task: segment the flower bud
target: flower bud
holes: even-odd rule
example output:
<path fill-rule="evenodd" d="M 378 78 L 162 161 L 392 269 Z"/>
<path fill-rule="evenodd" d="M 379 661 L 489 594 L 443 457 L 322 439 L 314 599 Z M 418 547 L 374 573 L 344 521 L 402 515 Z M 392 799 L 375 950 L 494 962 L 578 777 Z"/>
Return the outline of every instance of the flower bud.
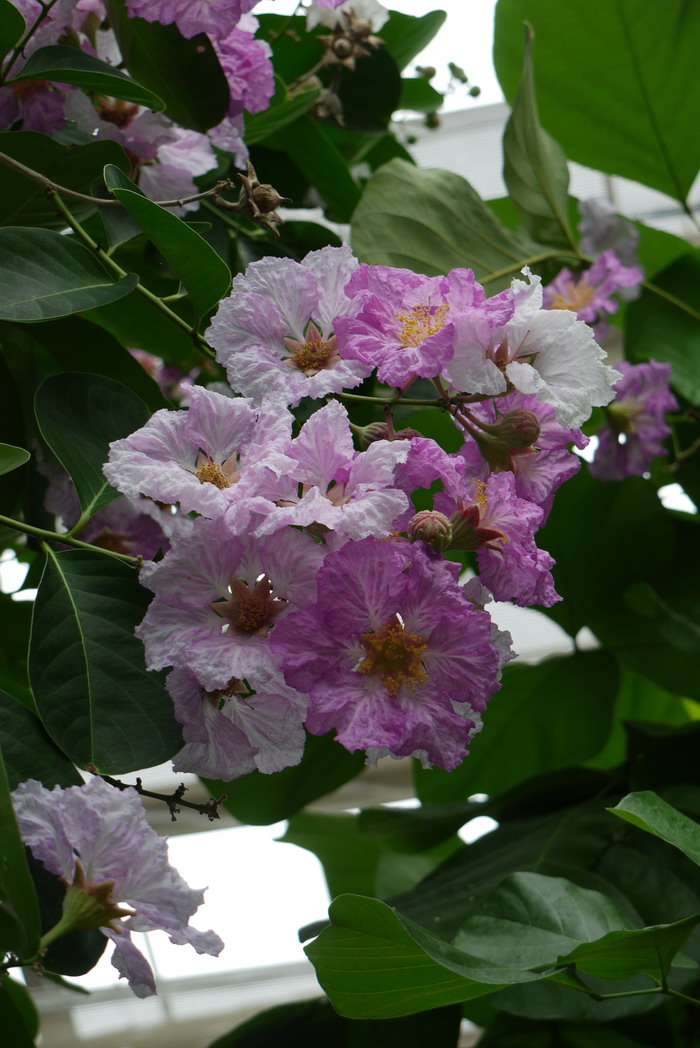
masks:
<path fill-rule="evenodd" d="M 413 542 L 422 541 L 438 552 L 442 552 L 450 546 L 452 539 L 452 528 L 449 520 L 442 512 L 425 510 L 414 515 L 409 522 L 407 531 L 409 539 Z"/>
<path fill-rule="evenodd" d="M 540 435 L 541 427 L 539 419 L 535 413 L 527 409 L 516 409 L 509 412 L 496 423 L 492 425 L 480 423 L 482 429 L 491 436 L 495 437 L 510 448 L 521 448 L 533 445 Z"/>
<path fill-rule="evenodd" d="M 357 436 L 361 447 L 364 451 L 373 443 L 380 440 L 407 440 L 422 436 L 422 434 L 413 429 L 407 428 L 397 431 L 390 432 L 388 425 L 384 422 L 375 422 L 363 427 L 355 426 L 351 425 L 352 430 Z"/>

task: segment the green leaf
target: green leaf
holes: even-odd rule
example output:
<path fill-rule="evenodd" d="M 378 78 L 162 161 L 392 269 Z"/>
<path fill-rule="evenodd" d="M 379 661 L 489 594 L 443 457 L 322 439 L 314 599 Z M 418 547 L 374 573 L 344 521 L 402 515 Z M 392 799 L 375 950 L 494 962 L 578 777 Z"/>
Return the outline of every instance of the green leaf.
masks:
<path fill-rule="evenodd" d="M 76 769 L 50 738 L 39 719 L 19 701 L 4 691 L 0 690 L 0 745 L 3 755 L 10 789 L 14 789 L 19 783 L 31 778 L 37 779 L 50 789 L 57 785 L 64 786 L 81 785 L 83 780 Z"/>
<path fill-rule="evenodd" d="M 480 956 L 497 965 L 503 964 L 528 970 L 562 963 L 562 954 L 568 955 L 583 943 L 595 942 L 610 932 L 629 927 L 629 923 L 612 900 L 600 892 L 582 888 L 568 880 L 532 872 L 523 872 L 509 875 L 481 901 L 475 913 L 462 927 L 452 942 L 456 947 Z"/>
<path fill-rule="evenodd" d="M 178 217 L 150 200 L 123 173 L 119 168 L 108 165 L 104 172 L 105 183 L 132 218 L 136 221 L 180 278 L 189 294 L 198 317 L 203 317 L 226 295 L 231 285 L 231 274 L 226 264 L 208 243 L 196 232 Z"/>
<path fill-rule="evenodd" d="M 665 979 L 680 948 L 700 921 L 700 914 L 695 914 L 672 924 L 625 931 L 612 931 L 597 941 L 584 943 L 559 959 L 559 963 L 574 964 L 587 974 L 606 980 L 623 980 L 639 973 L 647 974 L 659 981 Z M 681 967 L 696 967 L 695 962 L 678 959 Z"/>
<path fill-rule="evenodd" d="M 20 39 L 26 30 L 26 23 L 20 11 L 8 0 L 0 0 L 0 59 L 3 59 Z"/>
<path fill-rule="evenodd" d="M 684 201 L 700 166 L 700 143 L 696 130 L 700 91 L 697 78 L 697 40 L 700 35 L 700 7 L 685 0 L 670 0 L 662 5 L 650 5 L 644 0 L 592 0 L 583 7 L 566 3 L 553 5 L 550 0 L 500 0 L 496 9 L 494 59 L 499 80 L 509 101 L 515 94 L 520 70 L 521 24 L 530 21 L 538 39 L 538 102 L 543 125 L 556 138 L 570 158 L 588 167 L 635 180 Z"/>
<path fill-rule="evenodd" d="M 134 274 L 129 274 L 116 283 L 87 248 L 71 239 L 49 230 L 6 227 L 0 229 L 0 319 L 33 322 L 74 313 L 121 299 L 135 288 L 139 278 Z"/>
<path fill-rule="evenodd" d="M 341 66 L 337 91 L 342 108 L 344 126 L 349 130 L 371 135 L 381 134 L 387 130 L 393 114 L 399 105 L 401 93 L 401 76 L 394 59 L 385 47 L 380 47 L 359 59 L 354 72 Z"/>
<path fill-rule="evenodd" d="M 636 361 L 653 359 L 672 364 L 671 386 L 694 403 L 700 403 L 700 291 L 697 283 L 700 278 L 700 251 L 695 250 L 674 262 L 654 278 L 653 285 L 658 291 L 645 286 L 639 298 L 628 307 L 625 345 L 628 357 Z"/>
<path fill-rule="evenodd" d="M 185 39 L 175 25 L 163 25 L 130 16 L 123 0 L 105 0 L 110 25 L 116 36 L 124 63 L 130 74 L 164 101 L 166 113 L 176 124 L 202 132 L 220 123 L 226 113 L 229 103 L 229 87 L 211 42 L 206 34 L 199 34 L 191 39 Z"/>
<path fill-rule="evenodd" d="M 700 866 L 700 825 L 677 810 L 652 791 L 641 791 L 626 795 L 615 807 L 608 809 L 611 813 L 656 836 L 677 848 L 696 864 Z"/>
<path fill-rule="evenodd" d="M 347 813 L 333 814 L 301 812 L 290 819 L 287 830 L 280 840 L 309 850 L 319 858 L 323 866 L 330 896 L 352 893 L 371 896 L 375 894 L 375 877 L 381 846 L 359 833 L 358 816 Z"/>
<path fill-rule="evenodd" d="M 502 226 L 468 183 L 458 175 L 443 171 L 420 169 L 397 158 L 382 166 L 368 182 L 353 217 L 352 242 L 355 253 L 363 262 L 408 268 L 427 275 L 437 275 L 458 267 L 471 267 L 479 281 L 501 269 L 516 276 L 530 253 L 528 245 Z"/>
<path fill-rule="evenodd" d="M 101 468 L 107 460 L 110 442 L 128 436 L 148 421 L 149 413 L 144 403 L 126 387 L 108 378 L 74 372 L 65 372 L 45 379 L 35 394 L 35 411 L 42 435 L 73 480 L 82 511 L 91 515 L 121 495 L 107 483 Z"/>
<path fill-rule="evenodd" d="M 36 895 L 25 857 L 25 849 L 19 834 L 3 760 L 0 752 L 0 956 L 4 952 L 12 952 L 22 958 L 30 958 L 34 956 L 38 947 L 40 933 L 39 914 Z"/>
<path fill-rule="evenodd" d="M 336 1010 L 351 1018 L 386 1018 L 409 1014 L 482 996 L 512 983 L 533 981 L 541 977 L 509 965 L 495 965 L 458 949 L 410 921 L 382 902 L 353 895 L 345 895 L 334 901 L 328 911 L 332 923 L 305 950 L 315 968 L 320 983 Z"/>
<path fill-rule="evenodd" d="M 291 96 L 281 78 L 275 76 L 275 92 L 268 107 L 264 111 L 253 114 L 246 114 L 245 123 L 245 139 L 247 146 L 257 144 L 306 113 L 316 102 L 320 95 L 320 89 L 313 89 Z"/>
<path fill-rule="evenodd" d="M 87 91 L 92 91 L 146 107 L 152 110 L 162 110 L 165 104 L 158 96 L 112 66 L 75 47 L 54 45 L 34 50 L 23 67 L 21 74 L 13 78 L 9 83 L 16 83 L 31 79 L 56 81 L 77 86 Z"/>
<path fill-rule="evenodd" d="M 301 763 L 274 774 L 264 775 L 257 770 L 230 783 L 216 780 L 202 779 L 213 795 L 227 794 L 224 807 L 242 822 L 255 825 L 267 825 L 289 817 L 313 801 L 333 791 L 357 775 L 364 768 L 364 755 L 360 752 L 351 754 L 337 743 L 330 735 L 322 736 L 308 735 Z"/>
<path fill-rule="evenodd" d="M 181 367 L 186 371 L 201 360 L 190 337 L 157 309 L 142 295 L 134 291 L 122 301 L 85 311 L 84 318 L 104 329 L 124 346 L 144 350 L 166 361 Z"/>
<path fill-rule="evenodd" d="M 380 34 L 386 48 L 392 56 L 401 71 L 422 51 L 438 32 L 447 17 L 445 11 L 435 10 L 420 17 L 416 17 L 391 10 L 389 19 L 382 29 Z"/>
<path fill-rule="evenodd" d="M 425 801 L 435 802 L 459 800 L 479 792 L 497 796 L 534 775 L 578 764 L 594 756 L 604 745 L 609 733 L 618 683 L 617 663 L 609 652 L 595 651 L 548 659 L 535 666 L 511 666 L 504 671 L 502 689 L 495 694 L 483 716 L 485 729 L 472 740 L 469 754 L 458 768 L 449 773 L 437 769 L 427 772 L 416 765 L 415 780 L 418 796 Z"/>
<path fill-rule="evenodd" d="M 133 570 L 109 556 L 81 550 L 49 554 L 34 608 L 28 670 L 39 713 L 50 735 L 71 760 L 82 767 L 91 766 L 104 773 L 121 773 L 155 765 L 169 759 L 182 745 L 180 728 L 173 716 L 172 703 L 162 683 L 162 675 L 145 672 L 142 644 L 134 637 L 134 628 L 143 618 L 151 596 L 140 584 Z"/>
<path fill-rule="evenodd" d="M 323 126 L 306 115 L 287 125 L 267 141 L 271 148 L 285 150 L 297 166 L 321 195 L 337 221 L 348 222 L 360 198 L 360 187 L 352 175 L 342 155 L 330 139 Z"/>
<path fill-rule="evenodd" d="M 130 165 L 124 152 L 116 142 L 100 141 L 80 146 L 66 147 L 37 131 L 0 131 L 0 151 L 28 167 L 39 172 L 60 186 L 90 195 L 92 186 L 98 181 L 105 164 L 110 163 L 128 171 Z M 47 196 L 43 187 L 9 166 L 2 166 L 2 193 L 0 197 L 0 226 L 7 225 L 43 226 L 60 230 L 65 228 L 65 218 L 57 212 L 53 203 Z M 94 211 L 94 205 L 73 197 L 70 210 L 79 221 Z"/>
<path fill-rule="evenodd" d="M 24 449 L 0 442 L 0 475 L 10 472 L 26 463 L 30 459 L 30 454 Z"/>
<path fill-rule="evenodd" d="M 398 108 L 423 113 L 432 113 L 440 109 L 445 97 L 439 92 L 425 79 L 421 77 L 404 77 L 401 82 L 402 86 L 401 96 Z"/>
<path fill-rule="evenodd" d="M 558 144 L 540 125 L 535 94 L 532 54 L 534 35 L 527 25 L 522 77 L 503 136 L 504 162 L 503 175 L 512 200 L 525 227 L 534 239 L 544 244 L 576 249 L 568 221 L 568 188 L 569 180 L 566 156 Z"/>
<path fill-rule="evenodd" d="M 25 986 L 5 974 L 0 980 L 0 1026 L 11 1039 L 8 1043 L 14 1048 L 35 1048 L 35 1038 L 39 1030 L 39 1016 L 33 1001 Z"/>

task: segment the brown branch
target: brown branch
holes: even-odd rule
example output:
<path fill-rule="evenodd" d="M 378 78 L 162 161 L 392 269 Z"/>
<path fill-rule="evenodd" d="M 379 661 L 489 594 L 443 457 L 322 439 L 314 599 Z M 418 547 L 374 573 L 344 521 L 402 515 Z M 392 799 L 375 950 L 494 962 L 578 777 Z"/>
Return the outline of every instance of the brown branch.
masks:
<path fill-rule="evenodd" d="M 172 794 L 168 795 L 146 790 L 143 786 L 141 778 L 137 777 L 135 784 L 126 783 L 105 774 L 100 774 L 101 778 L 110 785 L 120 790 L 133 789 L 142 796 L 161 801 L 167 805 L 170 812 L 172 821 L 176 821 L 176 815 L 180 813 L 180 806 L 187 807 L 207 816 L 210 821 L 221 818 L 217 808 L 228 798 L 224 793 L 219 799 L 212 798 L 206 803 L 197 803 L 183 800 L 183 796 L 187 789 L 182 782 Z M 89 765 L 87 770 L 92 771 Z"/>

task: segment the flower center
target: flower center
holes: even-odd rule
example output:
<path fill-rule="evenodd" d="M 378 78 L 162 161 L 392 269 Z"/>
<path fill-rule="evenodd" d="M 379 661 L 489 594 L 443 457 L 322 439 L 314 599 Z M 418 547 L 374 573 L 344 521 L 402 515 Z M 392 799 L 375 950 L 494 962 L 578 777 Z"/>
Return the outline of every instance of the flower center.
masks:
<path fill-rule="evenodd" d="M 232 599 L 214 602 L 211 606 L 216 613 L 226 620 L 228 627 L 228 632 L 239 635 L 261 634 L 266 635 L 274 620 L 286 607 L 286 600 L 273 597 L 271 581 L 265 575 L 251 588 L 243 580 L 236 578 L 231 579 L 230 586 Z"/>
<path fill-rule="evenodd" d="M 444 326 L 445 320 L 449 307 L 448 303 L 444 302 L 437 306 L 423 305 L 417 305 L 394 314 L 399 326 L 398 338 L 403 346 L 419 346 L 429 337 L 437 333 Z"/>
<path fill-rule="evenodd" d="M 201 484 L 209 483 L 222 490 L 226 489 L 230 486 L 230 482 L 219 465 L 215 462 L 210 460 L 204 462 L 194 474 Z"/>
<path fill-rule="evenodd" d="M 99 100 L 98 112 L 102 119 L 120 128 L 127 127 L 138 114 L 139 110 L 139 106 L 135 104 L 107 96 L 103 96 Z"/>
<path fill-rule="evenodd" d="M 549 308 L 570 310 L 576 313 L 581 311 L 592 303 L 595 293 L 595 288 L 590 285 L 584 276 L 577 281 L 564 281 L 563 290 L 555 292 L 552 296 Z"/>
<path fill-rule="evenodd" d="M 303 372 L 310 377 L 329 366 L 337 357 L 337 344 L 335 336 L 331 336 L 328 340 L 323 340 L 320 331 L 312 321 L 307 330 L 305 343 L 286 337 L 284 341 L 291 354 L 287 361 L 291 366 Z"/>
<path fill-rule="evenodd" d="M 403 685 L 416 686 L 425 683 L 429 677 L 420 660 L 428 647 L 428 643 L 422 636 L 408 633 L 404 628 L 396 615 L 376 631 L 366 633 L 361 636 L 361 643 L 367 653 L 357 668 L 359 673 L 381 677 L 390 697 L 395 697 Z"/>
<path fill-rule="evenodd" d="M 219 710 L 223 709 L 228 700 L 237 700 L 244 701 L 252 693 L 244 681 L 233 676 L 224 688 L 218 689 L 211 691 L 203 691 L 203 696 L 214 708 Z"/>

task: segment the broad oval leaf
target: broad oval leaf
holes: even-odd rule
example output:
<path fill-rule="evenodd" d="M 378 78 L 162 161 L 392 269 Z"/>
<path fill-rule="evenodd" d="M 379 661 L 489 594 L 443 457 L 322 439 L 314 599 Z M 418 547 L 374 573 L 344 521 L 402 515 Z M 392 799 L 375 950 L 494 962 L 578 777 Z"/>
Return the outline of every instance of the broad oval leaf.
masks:
<path fill-rule="evenodd" d="M 155 110 L 161 110 L 165 107 L 161 98 L 115 68 L 77 48 L 60 45 L 52 45 L 33 52 L 23 67 L 20 75 L 13 78 L 12 83 L 33 79 L 56 81 L 80 87 L 84 90 L 110 96 Z"/>
<path fill-rule="evenodd" d="M 38 779 L 45 787 L 81 785 L 83 780 L 75 767 L 59 749 L 47 733 L 38 717 L 23 704 L 5 691 L 0 690 L 0 748 L 3 754 L 10 789 L 14 789 L 18 784 L 31 778 Z"/>
<path fill-rule="evenodd" d="M 700 866 L 700 825 L 680 812 L 652 791 L 641 791 L 626 795 L 616 806 L 608 809 L 611 813 L 656 836 L 677 848 L 695 863 Z"/>
<path fill-rule="evenodd" d="M 0 319 L 35 322 L 70 314 L 119 300 L 133 291 L 138 282 L 137 274 L 129 274 L 116 283 L 87 248 L 66 236 L 44 229 L 29 229 L 10 226 L 0 229 Z"/>
<path fill-rule="evenodd" d="M 150 414 L 143 401 L 122 384 L 102 376 L 72 372 L 65 372 L 47 378 L 38 389 L 35 398 L 35 412 L 42 435 L 74 482 L 82 511 L 91 515 L 121 495 L 108 484 L 102 471 L 103 464 L 107 461 L 110 442 L 128 436 L 147 422 Z"/>
<path fill-rule="evenodd" d="M 0 751 L 0 956 L 5 952 L 14 952 L 20 957 L 30 958 L 35 955 L 39 940 L 40 930 L 39 913 L 36 895 L 25 855 L 25 849 L 20 836 L 15 816 L 2 755 Z"/>
<path fill-rule="evenodd" d="M 403 70 L 430 42 L 443 25 L 447 16 L 443 10 L 436 10 L 419 17 L 392 10 L 388 21 L 382 28 L 381 35 L 384 45 L 394 59 L 399 69 Z"/>
<path fill-rule="evenodd" d="M 29 452 L 21 448 L 0 442 L 0 475 L 10 472 L 24 464 L 29 460 L 30 456 Z"/>
<path fill-rule="evenodd" d="M 247 145 L 252 145 L 263 141 L 269 136 L 307 112 L 313 106 L 320 96 L 320 88 L 301 92 L 292 97 L 280 78 L 275 76 L 275 92 L 268 107 L 261 112 L 245 116 L 245 140 Z"/>
<path fill-rule="evenodd" d="M 23 35 L 26 29 L 26 23 L 20 11 L 8 0 L 0 0 L 0 59 L 3 59 Z"/>
<path fill-rule="evenodd" d="M 205 316 L 227 293 L 231 284 L 231 274 L 225 262 L 202 237 L 178 217 L 147 198 L 123 173 L 119 168 L 108 165 L 104 172 L 105 183 L 129 214 L 134 219 L 177 274 L 190 295 L 197 317 Z"/>
<path fill-rule="evenodd" d="M 698 966 L 691 959 L 677 956 L 679 949 L 700 921 L 700 914 L 695 914 L 671 924 L 654 926 L 645 928 L 610 932 L 596 941 L 584 943 L 569 953 L 559 958 L 559 963 L 574 964 L 584 972 L 602 979 L 615 981 L 627 979 L 638 974 L 646 974 L 658 981 L 665 979 L 671 967 L 694 968 Z"/>
<path fill-rule="evenodd" d="M 369 263 L 407 268 L 428 275 L 439 275 L 457 267 L 470 267 L 481 281 L 497 272 L 508 278 L 517 275 L 531 253 L 527 243 L 502 225 L 467 182 L 459 176 L 445 171 L 420 169 L 400 159 L 394 159 L 380 168 L 367 184 L 353 216 L 352 229 L 353 250 L 360 260 Z"/>
<path fill-rule="evenodd" d="M 146 672 L 142 646 L 134 635 L 135 626 L 143 619 L 150 597 L 132 569 L 108 555 L 79 550 L 66 552 L 50 552 L 35 604 L 29 655 L 29 675 L 37 707 L 49 734 L 68 757 L 80 766 L 108 773 L 121 773 L 155 765 L 169 759 L 182 745 L 181 732 L 160 675 Z"/>

